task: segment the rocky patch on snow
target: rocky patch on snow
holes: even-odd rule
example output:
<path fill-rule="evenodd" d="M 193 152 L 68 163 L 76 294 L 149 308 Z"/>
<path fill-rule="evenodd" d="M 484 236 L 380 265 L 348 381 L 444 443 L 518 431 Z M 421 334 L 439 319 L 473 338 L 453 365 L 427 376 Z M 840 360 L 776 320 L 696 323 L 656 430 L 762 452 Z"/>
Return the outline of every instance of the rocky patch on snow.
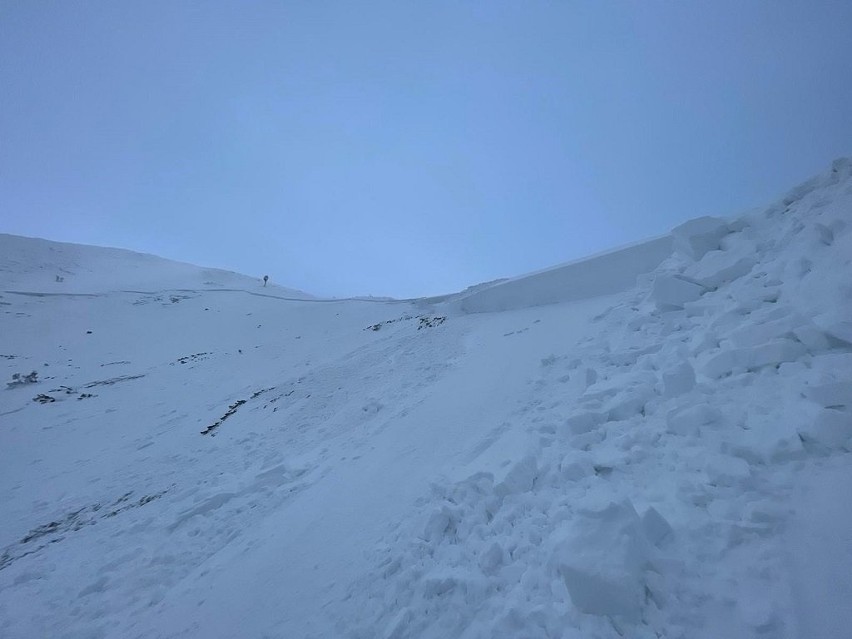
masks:
<path fill-rule="evenodd" d="M 15 544 L 4 549 L 0 557 L 0 571 L 19 559 L 37 553 L 51 544 L 61 543 L 66 535 L 96 524 L 103 519 L 114 517 L 129 510 L 142 507 L 160 498 L 168 492 L 168 489 L 134 499 L 132 490 L 105 504 L 97 503 L 78 508 L 46 524 L 39 525 L 31 530 Z"/>

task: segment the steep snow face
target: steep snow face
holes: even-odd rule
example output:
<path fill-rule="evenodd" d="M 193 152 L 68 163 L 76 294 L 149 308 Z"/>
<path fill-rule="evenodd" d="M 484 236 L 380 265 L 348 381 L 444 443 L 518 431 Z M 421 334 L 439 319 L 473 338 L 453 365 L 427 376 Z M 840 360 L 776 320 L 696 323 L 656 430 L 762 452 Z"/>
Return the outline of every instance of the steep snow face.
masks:
<path fill-rule="evenodd" d="M 581 300 L 623 292 L 635 286 L 638 276 L 652 271 L 671 254 L 673 239 L 670 235 L 645 241 L 559 266 L 468 291 L 453 297 L 464 312 L 474 313 L 502 311 Z"/>
<path fill-rule="evenodd" d="M 87 295 L 45 295 L 53 272 L 22 248 L 0 291 L 0 371 L 8 385 L 0 396 L 0 636 L 469 638 L 490 637 L 838 637 L 852 624 L 847 600 L 852 588 L 852 520 L 845 489 L 852 477 L 852 163 L 841 161 L 770 208 L 736 220 L 702 218 L 675 229 L 661 256 L 653 244 L 640 248 L 630 288 L 608 258 L 556 269 L 451 296 L 411 302 L 353 300 L 332 302 L 286 299 L 249 278 L 219 287 L 176 284 L 200 270 L 165 262 L 145 288 L 88 284 Z M 130 280 L 134 259 L 125 254 L 110 265 L 117 281 Z M 80 263 L 101 274 L 101 256 L 78 247 Z"/>

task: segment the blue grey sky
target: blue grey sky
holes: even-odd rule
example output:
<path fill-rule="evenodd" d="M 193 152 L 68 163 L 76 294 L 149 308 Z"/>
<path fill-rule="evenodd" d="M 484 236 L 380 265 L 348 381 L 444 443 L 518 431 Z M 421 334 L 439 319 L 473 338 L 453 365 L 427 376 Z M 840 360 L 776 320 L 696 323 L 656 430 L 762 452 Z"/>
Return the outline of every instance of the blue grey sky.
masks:
<path fill-rule="evenodd" d="M 150 0 L 130 2 L 3 0 L 0 4 L 0 232 L 127 248 L 260 276 L 321 295 L 371 294 L 404 297 L 449 292 L 481 281 L 528 272 L 664 232 L 684 220 L 704 214 L 729 214 L 765 203 L 852 150 L 852 1 L 552 2 L 243 2 Z"/>

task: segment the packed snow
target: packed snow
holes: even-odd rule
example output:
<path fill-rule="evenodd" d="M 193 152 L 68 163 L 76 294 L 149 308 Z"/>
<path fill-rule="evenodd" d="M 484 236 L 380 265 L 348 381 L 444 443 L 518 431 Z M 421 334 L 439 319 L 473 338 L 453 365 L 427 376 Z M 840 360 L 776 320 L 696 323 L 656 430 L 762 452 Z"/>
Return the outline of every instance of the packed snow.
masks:
<path fill-rule="evenodd" d="M 0 235 L 0 482 L 0 637 L 410 638 L 834 638 L 848 636 L 852 621 L 852 351 L 852 161 L 840 160 L 768 208 L 736 218 L 702 217 L 679 226 L 668 236 L 534 274 L 474 287 L 460 294 L 421 300 L 321 300 L 253 278 L 122 251 Z"/>

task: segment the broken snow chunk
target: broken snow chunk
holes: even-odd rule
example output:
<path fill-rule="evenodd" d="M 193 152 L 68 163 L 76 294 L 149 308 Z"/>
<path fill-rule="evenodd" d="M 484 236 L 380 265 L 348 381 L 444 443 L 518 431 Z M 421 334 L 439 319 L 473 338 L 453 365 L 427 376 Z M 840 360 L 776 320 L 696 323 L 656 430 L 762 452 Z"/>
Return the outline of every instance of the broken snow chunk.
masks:
<path fill-rule="evenodd" d="M 655 546 L 659 547 L 668 539 L 673 535 L 673 529 L 666 519 L 653 507 L 649 507 L 642 517 L 642 529 L 649 542 Z"/>
<path fill-rule="evenodd" d="M 669 600 L 669 593 L 671 589 L 667 586 L 665 578 L 662 574 L 652 571 L 647 571 L 645 577 L 645 585 L 647 594 L 650 600 L 655 604 L 657 608 L 664 608 Z"/>
<path fill-rule="evenodd" d="M 595 369 L 587 368 L 585 371 L 585 385 L 586 387 L 590 386 L 596 382 L 598 378 L 598 375 Z"/>
<path fill-rule="evenodd" d="M 757 369 L 767 366 L 776 366 L 785 362 L 794 362 L 807 354 L 807 348 L 800 342 L 785 338 L 773 340 L 767 343 L 749 348 L 733 349 L 723 351 L 709 359 L 703 366 L 703 373 L 711 378 L 718 378 L 735 373 Z"/>
<path fill-rule="evenodd" d="M 781 462 L 802 459 L 805 455 L 805 450 L 801 436 L 783 436 L 776 438 L 772 445 L 769 455 L 770 462 Z"/>
<path fill-rule="evenodd" d="M 689 350 L 689 354 L 693 356 L 697 356 L 705 352 L 718 348 L 721 343 L 713 331 L 697 331 L 697 335 L 692 335 Z"/>
<path fill-rule="evenodd" d="M 825 333 L 829 335 L 836 342 L 840 342 L 843 346 L 852 345 L 852 321 L 844 320 L 829 322 L 826 326 L 822 327 Z"/>
<path fill-rule="evenodd" d="M 774 339 L 778 339 L 793 334 L 795 329 L 806 324 L 807 320 L 795 313 L 786 313 L 780 317 L 758 323 L 747 323 L 742 327 L 730 332 L 726 337 L 735 345 L 739 347 L 750 347 L 764 344 Z"/>
<path fill-rule="evenodd" d="M 805 396 L 812 401 L 827 408 L 852 407 L 852 381 L 839 381 L 810 387 L 805 390 Z"/>
<path fill-rule="evenodd" d="M 604 416 L 602 413 L 593 411 L 583 411 L 570 416 L 566 419 L 563 425 L 563 428 L 567 435 L 580 435 L 591 431 L 597 426 L 604 422 Z"/>
<path fill-rule="evenodd" d="M 597 372 L 593 369 L 584 367 L 572 371 L 570 374 L 560 378 L 560 381 L 569 385 L 569 393 L 573 395 L 581 395 L 592 385 L 597 381 L 598 377 Z"/>
<path fill-rule="evenodd" d="M 704 403 L 672 409 L 667 415 L 667 430 L 671 433 L 681 435 L 696 435 L 700 433 L 701 427 L 708 426 L 718 423 L 722 420 L 722 414 L 720 410 L 708 404 Z"/>
<path fill-rule="evenodd" d="M 669 398 L 673 398 L 691 391 L 695 385 L 695 375 L 693 367 L 688 362 L 684 361 L 673 368 L 663 373 L 664 395 Z"/>
<path fill-rule="evenodd" d="M 765 583 L 747 583 L 739 583 L 736 601 L 738 611 L 743 621 L 761 636 L 772 636 L 776 634 L 772 630 L 779 630 L 776 624 L 776 614 L 774 608 L 771 588 Z"/>
<path fill-rule="evenodd" d="M 612 353 L 605 357 L 605 362 L 618 366 L 633 366 L 642 356 L 654 354 L 661 350 L 662 344 L 658 343 L 639 348 L 638 347 L 623 351 Z"/>
<path fill-rule="evenodd" d="M 444 504 L 440 509 L 432 514 L 429 518 L 424 528 L 423 539 L 432 542 L 438 542 L 449 532 L 455 530 L 455 525 L 460 518 L 460 513 L 458 509 L 454 510 Z"/>
<path fill-rule="evenodd" d="M 510 494 L 514 494 L 527 492 L 531 490 L 538 476 L 539 472 L 536 460 L 533 456 L 527 456 L 512 467 L 506 475 L 504 479 L 495 486 L 495 492 L 499 497 L 504 497 Z"/>
<path fill-rule="evenodd" d="M 718 455 L 709 459 L 704 470 L 707 474 L 709 483 L 716 486 L 735 486 L 739 485 L 750 477 L 751 473 L 750 465 L 744 459 L 726 455 Z"/>
<path fill-rule="evenodd" d="M 464 584 L 467 580 L 465 575 L 459 571 L 455 570 L 441 570 L 439 569 L 423 578 L 421 582 L 422 593 L 427 598 L 439 597 L 447 593 Z"/>
<path fill-rule="evenodd" d="M 486 574 L 492 574 L 497 571 L 504 562 L 504 551 L 501 545 L 495 541 L 480 555 L 479 564 L 482 571 Z"/>
<path fill-rule="evenodd" d="M 651 296 L 658 309 L 664 311 L 682 309 L 685 304 L 696 300 L 707 290 L 703 285 L 678 275 L 664 274 L 655 278 Z"/>
<path fill-rule="evenodd" d="M 852 352 L 830 352 L 821 354 L 814 358 L 814 367 L 819 370 L 823 370 L 831 374 L 835 379 L 841 379 L 847 376 L 852 369 Z"/>
<path fill-rule="evenodd" d="M 424 529 L 423 538 L 429 541 L 437 540 L 444 534 L 448 527 L 451 520 L 446 512 L 438 512 L 431 515 Z"/>
<path fill-rule="evenodd" d="M 367 414 L 372 415 L 379 413 L 384 407 L 382 403 L 376 400 L 371 400 L 362 406 L 362 411 Z"/>
<path fill-rule="evenodd" d="M 832 173 L 835 175 L 841 175 L 844 177 L 849 177 L 852 173 L 852 157 L 840 157 L 832 161 Z"/>
<path fill-rule="evenodd" d="M 608 402 L 605 406 L 609 420 L 616 421 L 626 420 L 636 415 L 644 413 L 645 406 L 652 393 L 650 389 L 643 391 L 636 387 L 618 395 Z"/>
<path fill-rule="evenodd" d="M 739 257 L 727 251 L 713 250 L 704 255 L 699 262 L 687 270 L 687 275 L 706 286 L 714 289 L 733 281 L 749 273 L 757 262 L 752 256 L 743 256 Z"/>
<path fill-rule="evenodd" d="M 845 231 L 848 225 L 847 222 L 840 218 L 836 218 L 828 222 L 828 226 L 832 233 L 836 236 Z"/>
<path fill-rule="evenodd" d="M 702 368 L 703 373 L 708 377 L 715 379 L 737 372 L 743 372 L 747 370 L 749 366 L 748 354 L 745 349 L 732 349 L 723 351 L 714 356 L 707 361 Z"/>
<path fill-rule="evenodd" d="M 764 428 L 746 431 L 736 444 L 729 444 L 725 446 L 726 451 L 754 464 L 763 464 L 769 461 L 778 463 L 802 458 L 805 454 L 801 436 L 796 432 L 795 428 L 786 429 Z"/>
<path fill-rule="evenodd" d="M 827 351 L 831 348 L 831 344 L 825 333 L 820 330 L 814 325 L 809 323 L 795 328 L 792 332 L 796 339 L 804 345 L 811 354 Z"/>
<path fill-rule="evenodd" d="M 592 475 L 595 473 L 594 465 L 591 460 L 578 455 L 577 453 L 573 453 L 566 456 L 562 461 L 559 468 L 561 476 L 565 479 L 572 481 L 576 481 Z"/>
<path fill-rule="evenodd" d="M 749 365 L 750 368 L 761 368 L 765 366 L 772 366 L 780 364 L 784 362 L 794 362 L 808 353 L 803 344 L 789 339 L 778 339 L 766 344 L 755 347 L 751 350 Z"/>
<path fill-rule="evenodd" d="M 744 519 L 750 524 L 761 528 L 767 533 L 775 532 L 781 528 L 789 514 L 789 512 L 776 505 L 763 501 L 750 503 L 745 510 L 744 515 Z"/>
<path fill-rule="evenodd" d="M 612 503 L 600 511 L 585 511 L 573 520 L 567 538 L 557 546 L 554 558 L 555 568 L 564 581 L 574 605 L 583 612 L 598 615 L 619 616 L 630 622 L 640 617 L 644 593 L 644 572 L 648 555 L 648 544 L 643 534 L 639 517 L 629 500 L 619 503 Z"/>
<path fill-rule="evenodd" d="M 820 223 L 816 222 L 813 226 L 815 236 L 821 244 L 830 245 L 834 242 L 834 234 L 830 228 Z"/>
<path fill-rule="evenodd" d="M 798 202 L 811 193 L 819 186 L 821 180 L 819 176 L 816 176 L 791 189 L 783 198 L 781 201 L 783 205 L 788 208 L 783 212 L 787 212 L 790 210 L 790 206 Z"/>
<path fill-rule="evenodd" d="M 568 441 L 569 445 L 574 448 L 580 450 L 587 451 L 592 447 L 603 441 L 606 435 L 606 431 L 603 429 L 597 429 L 592 431 L 571 437 Z"/>
<path fill-rule="evenodd" d="M 849 412 L 833 409 L 822 409 L 813 421 L 799 430 L 799 434 L 805 444 L 821 452 L 829 452 L 833 450 L 848 450 L 852 433 L 852 416 Z"/>
<path fill-rule="evenodd" d="M 683 223 L 671 231 L 674 238 L 674 247 L 676 251 L 695 260 L 700 260 L 708 251 L 720 249 L 720 240 L 731 231 L 728 223 L 721 219 L 708 216 L 705 216 Z"/>

